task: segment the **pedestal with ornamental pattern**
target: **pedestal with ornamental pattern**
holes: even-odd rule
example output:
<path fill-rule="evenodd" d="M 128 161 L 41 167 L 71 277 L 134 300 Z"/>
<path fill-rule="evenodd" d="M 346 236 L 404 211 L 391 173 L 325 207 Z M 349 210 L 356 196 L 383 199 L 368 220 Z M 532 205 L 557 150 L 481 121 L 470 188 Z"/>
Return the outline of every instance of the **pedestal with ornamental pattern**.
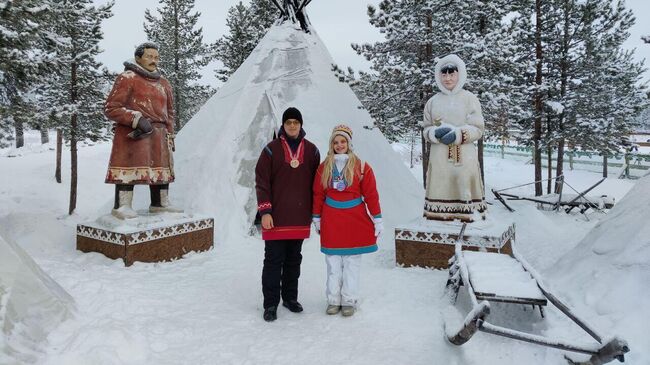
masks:
<path fill-rule="evenodd" d="M 395 240 L 396 264 L 405 267 L 416 266 L 437 269 L 447 269 L 449 265 L 449 260 L 454 254 L 454 246 L 462 227 L 462 222 L 445 222 L 425 220 L 424 218 L 413 223 L 395 228 Z M 512 255 L 512 244 L 515 239 L 515 225 L 511 222 L 496 222 L 490 221 L 489 216 L 487 221 L 474 222 L 467 225 L 463 238 L 463 249 L 478 251 L 497 252 Z"/>
<path fill-rule="evenodd" d="M 126 267 L 132 265 L 134 261 L 147 262 L 157 262 L 177 259 L 192 251 L 200 252 L 208 250 L 213 246 L 214 228 L 214 220 L 211 218 L 180 213 L 171 213 L 155 214 L 141 213 L 136 219 L 120 220 L 110 215 L 103 216 L 95 221 L 77 225 L 77 249 L 84 252 L 97 252 L 113 259 L 122 259 Z"/>

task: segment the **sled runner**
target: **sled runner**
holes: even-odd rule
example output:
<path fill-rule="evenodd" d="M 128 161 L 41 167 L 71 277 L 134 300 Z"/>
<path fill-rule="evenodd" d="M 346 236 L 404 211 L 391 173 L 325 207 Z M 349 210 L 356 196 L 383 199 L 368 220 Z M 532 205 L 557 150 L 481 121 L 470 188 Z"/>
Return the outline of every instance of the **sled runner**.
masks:
<path fill-rule="evenodd" d="M 491 190 L 497 200 L 503 204 L 509 211 L 514 212 L 513 208 L 507 204 L 506 200 L 523 200 L 530 201 L 547 206 L 552 206 L 554 210 L 559 211 L 560 207 L 564 207 L 566 214 L 576 208 L 580 208 L 580 213 L 584 213 L 590 209 L 598 210 L 607 209 L 611 209 L 614 205 L 614 199 L 606 195 L 600 196 L 587 196 L 586 194 L 602 183 L 605 179 L 605 177 L 587 189 L 581 192 L 577 191 L 567 183 L 562 175 L 556 178 L 556 185 L 559 186 L 558 193 L 532 197 L 509 193 L 505 193 L 505 191 L 529 185 L 535 184 L 535 182 L 498 190 Z M 563 194 L 563 189 L 565 185 L 574 190 L 575 193 Z"/>
<path fill-rule="evenodd" d="M 460 329 L 451 334 L 447 334 L 448 341 L 456 345 L 463 345 L 478 331 L 553 348 L 591 355 L 589 361 L 577 364 L 592 365 L 604 364 L 617 359 L 624 363 L 624 354 L 630 350 L 627 344 L 623 339 L 614 338 L 603 344 L 603 337 L 585 322 L 576 316 L 569 308 L 547 289 L 538 273 L 520 256 L 513 244 L 513 256 L 496 253 L 462 251 L 462 239 L 466 225 L 464 223 L 455 246 L 455 255 L 452 259 L 446 289 L 452 303 L 455 303 L 460 287 L 464 285 L 467 289 L 473 308 L 465 318 Z M 538 306 L 542 317 L 544 313 L 542 308 L 550 302 L 592 337 L 598 343 L 591 345 L 570 343 L 491 324 L 487 320 L 490 310 L 490 301 Z"/>

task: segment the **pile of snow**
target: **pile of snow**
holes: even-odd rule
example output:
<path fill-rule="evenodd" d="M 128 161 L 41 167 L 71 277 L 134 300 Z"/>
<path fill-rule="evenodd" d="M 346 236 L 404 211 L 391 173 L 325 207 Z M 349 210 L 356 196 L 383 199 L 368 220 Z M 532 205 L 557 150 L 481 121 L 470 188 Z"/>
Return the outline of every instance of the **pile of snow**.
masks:
<path fill-rule="evenodd" d="M 295 106 L 302 112 L 307 138 L 319 147 L 322 157 L 326 156 L 331 129 L 342 122 L 353 129 L 353 145 L 358 155 L 372 166 L 376 174 L 384 219 L 389 227 L 421 216 L 424 191 L 378 129 L 374 128 L 372 119 L 347 84 L 340 82 L 331 71 L 333 61 L 323 43 L 314 30 L 309 35 L 289 22 L 272 27 L 247 59 L 225 84 L 182 129 L 177 138 L 176 170 L 177 182 L 171 188 L 172 200 L 183 199 L 181 205 L 189 211 L 214 216 L 217 243 L 237 237 L 248 232 L 257 209 L 254 187 L 254 167 L 264 146 L 272 140 L 274 132 L 280 127 L 282 113 L 288 106 Z"/>
<path fill-rule="evenodd" d="M 549 282 L 562 283 L 562 296 L 570 299 L 570 304 L 576 307 L 579 313 L 592 313 L 590 320 L 606 336 L 618 335 L 629 342 L 631 351 L 628 357 L 633 364 L 650 364 L 650 339 L 647 334 L 647 328 L 650 323 L 650 296 L 648 292 L 650 288 L 650 177 L 644 177 L 630 191 L 584 238 L 574 249 L 569 252 L 556 264 L 549 277 Z"/>
<path fill-rule="evenodd" d="M 27 253 L 14 243 L 6 241 L 0 236 L 0 363 L 5 364 L 34 362 L 41 355 L 43 344 L 49 332 L 70 316 L 74 308 L 74 300 L 33 261 Z"/>

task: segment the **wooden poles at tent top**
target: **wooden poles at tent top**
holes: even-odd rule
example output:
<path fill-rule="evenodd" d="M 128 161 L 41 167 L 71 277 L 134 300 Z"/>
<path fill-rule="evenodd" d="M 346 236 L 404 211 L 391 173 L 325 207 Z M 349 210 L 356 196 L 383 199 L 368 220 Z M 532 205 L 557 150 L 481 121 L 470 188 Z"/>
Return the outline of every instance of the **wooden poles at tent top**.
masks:
<path fill-rule="evenodd" d="M 309 32 L 309 26 L 310 24 L 304 12 L 305 8 L 312 0 L 271 0 L 280 11 L 283 21 L 289 20 L 295 23 L 300 23 L 301 27 L 304 31 Z"/>

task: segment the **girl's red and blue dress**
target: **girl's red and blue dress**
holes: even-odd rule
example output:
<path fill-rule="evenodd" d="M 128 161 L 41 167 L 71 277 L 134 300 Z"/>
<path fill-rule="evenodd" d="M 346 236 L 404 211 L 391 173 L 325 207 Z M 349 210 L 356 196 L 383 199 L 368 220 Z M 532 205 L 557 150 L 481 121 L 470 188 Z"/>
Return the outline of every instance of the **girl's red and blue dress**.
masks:
<path fill-rule="evenodd" d="M 321 178 L 325 163 L 319 165 L 313 185 L 313 217 L 320 218 L 321 252 L 330 255 L 353 255 L 373 252 L 378 250 L 374 233 L 374 224 L 372 218 L 381 218 L 381 212 L 375 176 L 371 167 L 366 162 L 362 172 L 361 168 L 362 164 L 359 160 L 355 167 L 353 183 L 349 185 L 334 166 L 333 177 L 326 189 L 321 182 Z M 337 188 L 337 182 L 344 181 L 345 185 Z"/>

